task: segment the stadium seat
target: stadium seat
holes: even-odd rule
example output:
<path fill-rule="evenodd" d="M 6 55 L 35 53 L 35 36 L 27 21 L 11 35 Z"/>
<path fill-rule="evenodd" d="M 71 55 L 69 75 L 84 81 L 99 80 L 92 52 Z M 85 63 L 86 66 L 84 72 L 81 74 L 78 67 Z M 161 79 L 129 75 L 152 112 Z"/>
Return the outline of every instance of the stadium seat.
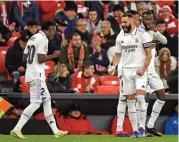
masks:
<path fill-rule="evenodd" d="M 119 84 L 119 80 L 117 76 L 100 76 L 99 79 L 100 85 L 107 86 L 118 86 Z"/>
<path fill-rule="evenodd" d="M 10 47 L 12 47 L 13 46 L 15 41 L 18 37 L 12 37 L 7 41 L 7 45 Z"/>
<path fill-rule="evenodd" d="M 107 81 L 102 81 L 100 84 L 103 86 L 119 86 L 120 84 L 119 80 L 115 81 L 113 80 L 109 80 Z"/>
<path fill-rule="evenodd" d="M 55 66 L 55 62 L 53 61 L 47 61 L 45 65 L 46 65 L 45 68 L 45 72 L 47 78 L 49 74 L 53 72 Z"/>
<path fill-rule="evenodd" d="M 8 46 L 4 46 L 2 47 L 1 45 L 0 50 L 0 73 L 6 73 L 7 71 L 5 65 L 5 58 L 7 51 L 9 47 Z"/>
<path fill-rule="evenodd" d="M 26 77 L 22 76 L 20 78 L 21 92 L 24 93 L 29 93 L 29 85 L 25 82 L 25 78 Z"/>
<path fill-rule="evenodd" d="M 108 95 L 115 94 L 113 95 L 119 94 L 119 86 L 97 86 L 97 88 L 96 88 L 94 93 L 99 94 L 104 94 Z"/>
<path fill-rule="evenodd" d="M 7 77 L 8 81 L 12 81 L 13 79 L 7 71 Z"/>
<path fill-rule="evenodd" d="M 21 37 L 21 33 L 19 32 L 13 32 L 12 35 L 12 37 L 15 37 L 20 38 Z"/>

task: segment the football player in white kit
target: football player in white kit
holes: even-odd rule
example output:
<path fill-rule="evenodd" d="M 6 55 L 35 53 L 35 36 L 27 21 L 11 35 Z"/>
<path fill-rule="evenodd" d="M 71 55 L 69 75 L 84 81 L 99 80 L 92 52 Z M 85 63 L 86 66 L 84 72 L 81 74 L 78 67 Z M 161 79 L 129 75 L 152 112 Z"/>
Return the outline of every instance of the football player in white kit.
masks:
<path fill-rule="evenodd" d="M 134 26 L 133 21 L 133 17 L 130 13 L 126 13 L 122 16 L 121 21 L 121 25 L 123 30 L 118 34 L 116 41 L 116 49 L 111 68 L 109 70 L 110 74 L 114 72 L 117 65 L 120 64 L 122 67 L 121 84 L 120 89 L 121 87 L 121 91 L 125 96 L 126 100 L 119 99 L 117 110 L 118 119 L 117 122 L 117 130 L 116 135 L 120 135 L 122 136 L 127 134 L 123 131 L 123 125 L 124 115 L 120 115 L 125 113 L 126 107 L 126 102 L 127 100 L 128 112 L 129 118 L 131 122 L 133 130 L 133 136 L 131 137 L 144 137 L 145 135 L 145 130 L 144 132 L 145 127 L 144 118 L 146 110 L 145 101 L 145 97 L 147 82 L 147 72 L 146 72 L 151 59 L 151 52 L 150 45 L 151 39 L 148 33 L 144 30 L 138 29 Z M 140 115 L 142 116 L 140 121 L 142 122 L 139 129 L 137 127 L 137 123 L 136 102 L 136 98 L 139 103 Z M 122 60 L 122 63 L 118 63 L 121 62 Z"/>
<path fill-rule="evenodd" d="M 30 104 L 23 112 L 17 124 L 13 130 L 11 130 L 10 134 L 15 137 L 20 138 L 25 138 L 22 133 L 21 130 L 26 123 L 37 109 L 40 107 L 41 103 L 43 104 L 44 114 L 45 117 L 47 122 L 51 128 L 56 138 L 65 136 L 68 132 L 69 131 L 62 131 L 58 129 L 52 112 L 51 105 L 51 99 L 50 94 L 47 88 L 45 80 L 46 80 L 45 73 L 45 62 L 54 58 L 59 57 L 60 53 L 60 51 L 56 51 L 51 55 L 47 56 L 48 48 L 48 40 L 52 40 L 54 36 L 56 31 L 56 25 L 54 22 L 48 21 L 44 23 L 43 23 L 40 31 L 36 34 L 31 37 L 28 41 L 26 47 L 24 51 L 23 60 L 25 62 L 27 62 L 27 67 L 25 75 L 25 81 L 29 84 L 30 88 Z"/>
<path fill-rule="evenodd" d="M 157 130 L 154 126 L 154 124 L 160 113 L 162 108 L 165 103 L 166 99 L 166 96 L 164 88 L 162 81 L 156 72 L 155 69 L 154 63 L 156 50 L 155 51 L 156 43 L 157 42 L 159 42 L 163 44 L 167 44 L 167 40 L 165 36 L 163 35 L 158 31 L 157 31 L 156 27 L 152 22 L 154 19 L 153 14 L 149 11 L 145 11 L 142 15 L 142 22 L 140 26 L 139 27 L 140 29 L 144 29 L 147 33 L 148 32 L 152 39 L 151 45 L 152 57 L 150 64 L 148 68 L 147 75 L 148 73 L 148 84 L 149 82 L 148 92 L 150 92 L 151 94 L 152 90 L 156 94 L 158 99 L 156 101 L 153 106 L 152 112 L 149 120 L 146 127 L 146 132 L 149 133 L 153 134 L 155 136 L 161 136 L 163 135 L 159 132 Z"/>

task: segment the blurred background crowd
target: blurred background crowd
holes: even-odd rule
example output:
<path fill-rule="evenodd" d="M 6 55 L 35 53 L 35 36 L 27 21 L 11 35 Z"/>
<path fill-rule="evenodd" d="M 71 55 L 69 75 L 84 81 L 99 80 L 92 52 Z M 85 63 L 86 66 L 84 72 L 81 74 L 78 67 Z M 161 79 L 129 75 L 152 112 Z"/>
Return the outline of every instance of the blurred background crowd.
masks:
<path fill-rule="evenodd" d="M 155 44 L 156 51 L 155 68 L 163 82 L 167 92 L 172 93 L 178 93 L 178 1 L 171 0 L 169 1 L 157 1 L 153 0 L 147 1 L 137 1 L 133 0 L 123 1 L 101 1 L 85 1 L 81 0 L 77 1 L 65 1 L 61 0 L 49 1 L 37 1 L 29 0 L 19 1 L 0 1 L 0 78 L 5 75 L 8 78 L 4 81 L 12 83 L 13 92 L 29 93 L 29 88 L 24 80 L 24 76 L 26 68 L 26 65 L 22 63 L 22 59 L 23 51 L 29 38 L 41 29 L 41 23 L 48 20 L 53 21 L 57 24 L 57 30 L 53 40 L 49 40 L 48 51 L 48 55 L 52 54 L 55 50 L 61 50 L 61 55 L 52 61 L 47 61 L 45 70 L 47 79 L 46 81 L 50 93 L 78 93 L 113 94 L 119 94 L 119 81 L 117 75 L 113 76 L 110 76 L 107 71 L 115 53 L 115 41 L 117 36 L 121 29 L 120 20 L 123 14 L 128 11 L 133 14 L 139 25 L 142 19 L 141 15 L 145 11 L 151 11 L 154 17 L 153 23 L 157 30 L 167 38 L 167 44 L 157 43 Z M 94 129 L 90 127 L 90 133 L 97 133 Z M 74 117 L 73 111 L 69 111 L 69 115 Z M 13 114 L 21 114 L 18 110 Z M 84 115 L 79 117 L 84 120 Z"/>

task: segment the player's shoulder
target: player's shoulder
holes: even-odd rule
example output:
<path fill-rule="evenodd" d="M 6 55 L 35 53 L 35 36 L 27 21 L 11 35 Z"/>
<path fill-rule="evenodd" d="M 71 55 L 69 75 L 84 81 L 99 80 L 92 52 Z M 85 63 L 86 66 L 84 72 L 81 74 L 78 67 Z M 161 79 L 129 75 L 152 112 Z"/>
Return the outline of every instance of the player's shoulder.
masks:
<path fill-rule="evenodd" d="M 122 29 L 117 36 L 117 39 L 120 39 L 123 35 L 124 37 L 124 31 Z"/>
<path fill-rule="evenodd" d="M 139 33 L 143 33 L 142 34 L 147 32 L 142 28 L 138 27 L 140 28 L 137 28 L 137 32 Z"/>

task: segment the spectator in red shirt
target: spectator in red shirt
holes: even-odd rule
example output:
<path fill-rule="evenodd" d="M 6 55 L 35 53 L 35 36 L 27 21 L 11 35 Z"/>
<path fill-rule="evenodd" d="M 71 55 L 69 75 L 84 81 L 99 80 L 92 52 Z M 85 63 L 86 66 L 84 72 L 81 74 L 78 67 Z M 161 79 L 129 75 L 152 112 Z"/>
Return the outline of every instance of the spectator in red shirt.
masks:
<path fill-rule="evenodd" d="M 67 117 L 63 120 L 64 121 L 60 120 L 61 124 L 59 126 L 61 130 L 66 130 L 71 134 L 78 134 L 82 135 L 89 134 L 108 134 L 108 132 L 104 131 L 99 131 L 95 130 L 95 129 L 91 123 L 86 116 L 82 113 L 79 105 L 78 104 L 74 104 L 72 105 L 71 105 L 68 112 L 67 113 Z"/>
<path fill-rule="evenodd" d="M 179 34 L 178 33 L 178 20 L 172 15 L 172 11 L 170 7 L 167 5 L 166 5 L 162 7 L 161 12 L 161 16 L 160 16 L 162 20 L 163 18 L 166 23 L 167 25 L 167 30 L 170 35 L 171 36 Z"/>
<path fill-rule="evenodd" d="M 57 0 L 55 1 L 41 1 L 36 3 L 38 3 L 41 16 L 42 22 L 50 20 L 52 20 L 50 21 L 54 20 L 56 14 L 64 9 L 64 8 L 66 4 L 63 0 Z"/>
<path fill-rule="evenodd" d="M 93 63 L 89 62 L 85 62 L 87 63 L 84 63 L 82 67 L 82 72 L 81 70 L 77 72 L 71 76 L 72 80 L 72 89 L 79 93 L 93 93 L 95 89 L 99 84 L 97 76 L 94 75 L 94 71 L 95 72 Z"/>

